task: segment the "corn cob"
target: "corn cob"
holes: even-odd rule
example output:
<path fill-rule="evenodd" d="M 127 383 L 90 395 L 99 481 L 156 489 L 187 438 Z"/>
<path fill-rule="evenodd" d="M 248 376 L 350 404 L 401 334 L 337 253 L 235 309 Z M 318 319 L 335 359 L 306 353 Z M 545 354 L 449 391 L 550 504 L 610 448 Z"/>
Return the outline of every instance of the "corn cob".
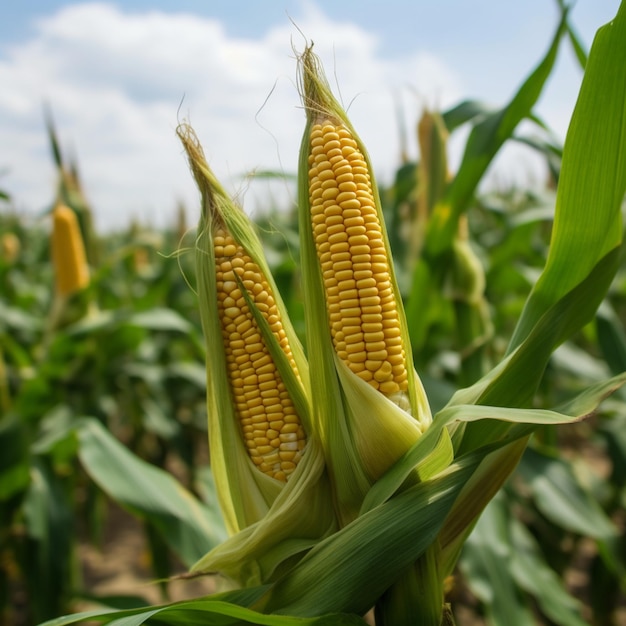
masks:
<path fill-rule="evenodd" d="M 306 443 L 305 433 L 290 396 L 265 343 L 264 339 L 243 295 L 242 288 L 246 290 L 254 304 L 264 317 L 297 376 L 297 369 L 270 286 L 258 266 L 225 229 L 219 227 L 214 234 L 214 246 L 218 307 L 230 383 L 236 410 L 241 426 L 246 447 L 253 462 L 262 472 L 284 482 L 295 469 Z"/>
<path fill-rule="evenodd" d="M 56 284 L 57 293 L 62 296 L 67 296 L 87 286 L 89 282 L 89 272 L 84 245 L 76 215 L 73 210 L 62 204 L 58 204 L 53 211 L 52 257 L 55 268 Z"/>
<path fill-rule="evenodd" d="M 366 160 L 350 130 L 343 124 L 324 119 L 310 127 L 309 195 L 313 231 L 325 287 L 328 315 L 334 348 L 339 358 L 358 376 L 388 397 L 408 390 L 408 373 L 395 297 L 390 276 L 390 268 Z"/>

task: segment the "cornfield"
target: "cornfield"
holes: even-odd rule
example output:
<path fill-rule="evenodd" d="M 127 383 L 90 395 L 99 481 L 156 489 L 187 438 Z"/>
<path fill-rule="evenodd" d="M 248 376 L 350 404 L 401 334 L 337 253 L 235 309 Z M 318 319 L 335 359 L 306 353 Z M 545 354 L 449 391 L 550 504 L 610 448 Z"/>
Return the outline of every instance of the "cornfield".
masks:
<path fill-rule="evenodd" d="M 622 215 L 626 185 L 626 6 L 598 32 L 588 55 L 570 25 L 567 7 L 563 6 L 552 42 L 508 103 L 497 110 L 471 100 L 444 111 L 424 110 L 415 131 L 420 157 L 399 162 L 392 185 L 379 185 L 363 140 L 331 88 L 312 43 L 298 54 L 295 71 L 303 111 L 295 206 L 281 206 L 253 221 L 218 179 L 206 161 L 201 139 L 186 121 L 176 131 L 198 191 L 200 222 L 190 230 L 184 207 L 173 209 L 170 227 L 158 231 L 140 222 L 116 233 L 98 234 L 77 168 L 65 159 L 51 118 L 47 125 L 59 180 L 46 215 L 31 221 L 12 212 L 10 195 L 0 192 L 0 623 L 21 625 L 114 624 L 410 625 L 626 625 L 626 289 L 622 243 Z M 572 44 L 585 76 L 563 146 L 534 111 L 562 46 Z M 478 190 L 487 170 L 504 145 L 516 141 L 530 145 L 545 161 L 549 175 L 542 189 Z M 132 560 L 141 580 L 110 592 L 96 584 L 105 567 L 124 575 L 116 543 L 125 529 L 133 528 Z M 469 129 L 462 159 L 455 172 L 448 164 L 449 137 L 460 129 Z M 523 120 L 531 120 L 534 134 L 519 134 Z"/>

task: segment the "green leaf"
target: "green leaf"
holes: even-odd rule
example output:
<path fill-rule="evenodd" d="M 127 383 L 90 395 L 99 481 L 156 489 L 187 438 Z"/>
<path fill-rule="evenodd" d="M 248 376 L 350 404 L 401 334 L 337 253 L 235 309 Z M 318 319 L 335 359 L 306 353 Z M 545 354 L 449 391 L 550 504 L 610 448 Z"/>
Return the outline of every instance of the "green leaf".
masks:
<path fill-rule="evenodd" d="M 2 453 L 0 457 L 0 502 L 8 499 L 25 490 L 30 481 L 29 468 L 29 453 L 27 445 L 27 437 L 23 425 L 16 416 L 8 416 L 0 421 L 0 449 Z"/>
<path fill-rule="evenodd" d="M 331 614 L 309 618 L 262 614 L 245 607 L 227 602 L 229 594 L 225 594 L 221 597 L 209 598 L 179 602 L 163 606 L 117 612 L 105 611 L 91 611 L 63 617 L 46 622 L 39 626 L 65 626 L 89 620 L 116 626 L 137 626 L 145 623 L 178 626 L 196 626 L 200 624 L 207 626 L 241 626 L 247 624 L 259 626 L 364 626 L 365 622 L 358 615 L 340 614 Z"/>
<path fill-rule="evenodd" d="M 561 20 L 546 55 L 505 107 L 480 119 L 470 133 L 461 164 L 455 177 L 451 183 L 444 198 L 434 211 L 428 229 L 426 244 L 429 255 L 435 257 L 449 248 L 455 234 L 459 217 L 467 208 L 479 183 L 496 154 L 505 142 L 512 137 L 514 130 L 523 119 L 529 116 L 542 91 L 545 84 L 552 71 L 557 54 L 559 43 L 564 32 L 567 9 L 562 9 Z"/>
<path fill-rule="evenodd" d="M 141 399 L 141 408 L 143 415 L 143 424 L 147 432 L 151 432 L 166 440 L 171 440 L 180 434 L 181 428 L 179 422 L 172 417 L 165 413 L 162 406 L 155 400 L 148 396 Z"/>
<path fill-rule="evenodd" d="M 549 169 L 552 179 L 555 183 L 559 180 L 562 161 L 562 154 L 563 150 L 561 145 L 553 138 L 548 138 L 533 136 L 515 136 L 515 140 L 534 149 L 546 159 L 546 163 Z M 552 217 L 552 211 L 549 216 Z"/>
<path fill-rule="evenodd" d="M 616 534 L 616 528 L 604 512 L 594 497 L 581 486 L 568 462 L 560 458 L 548 456 L 529 447 L 525 453 L 518 467 L 519 474 L 530 487 L 532 498 L 543 515 L 562 528 L 582 535 L 599 539 L 608 539 Z"/>
<path fill-rule="evenodd" d="M 443 119 L 447 129 L 451 132 L 457 128 L 470 121 L 483 119 L 495 112 L 495 107 L 475 100 L 465 100 L 442 114 Z"/>
<path fill-rule="evenodd" d="M 460 424 L 486 421 L 482 428 L 487 428 L 490 422 L 496 422 L 507 430 L 511 424 L 524 425 L 563 424 L 580 420 L 594 410 L 607 395 L 626 382 L 626 373 L 609 381 L 605 381 L 591 387 L 569 403 L 560 407 L 558 411 L 539 409 L 520 409 L 496 406 L 451 404 L 436 414 L 432 424 L 420 438 L 369 491 L 363 504 L 362 511 L 368 510 L 382 503 L 398 489 L 415 467 L 424 462 L 433 451 L 442 431 L 458 422 Z M 503 439 L 493 447 L 487 445 L 486 438 L 482 450 L 484 456 L 509 442 Z M 530 430 L 520 431 L 519 436 L 530 434 Z"/>
<path fill-rule="evenodd" d="M 586 622 L 580 616 L 580 603 L 568 594 L 561 579 L 544 559 L 535 540 L 528 530 L 512 515 L 510 505 L 501 493 L 487 506 L 466 543 L 460 563 L 461 568 L 471 589 L 485 605 L 488 621 L 496 626 L 503 624 L 536 624 L 527 594 L 531 595 L 544 615 L 560 626 L 585 626 Z"/>
<path fill-rule="evenodd" d="M 619 249 L 615 249 L 599 262 L 588 277 L 553 305 L 537 322 L 523 342 L 512 354 L 472 387 L 458 391 L 449 403 L 474 403 L 513 407 L 528 405 L 533 397 L 553 350 L 592 318 L 598 302 L 606 291 L 615 272 L 619 256 Z M 507 429 L 506 424 L 490 423 L 468 425 L 463 439 L 462 450 L 471 450 L 502 435 Z"/>
<path fill-rule="evenodd" d="M 176 331 L 184 333 L 188 333 L 192 332 L 193 328 L 190 323 L 177 312 L 172 309 L 164 308 L 155 308 L 148 311 L 135 313 L 128 318 L 127 323 L 133 325 L 143 328 L 156 331 Z"/>
<path fill-rule="evenodd" d="M 612 482 L 619 488 L 626 486 L 626 414 L 622 412 L 609 419 L 602 420 L 599 426 L 599 432 L 606 441 L 607 451 L 613 467 L 612 476 Z"/>
<path fill-rule="evenodd" d="M 466 480 L 476 468 L 478 462 L 475 458 L 455 463 L 435 477 L 410 488 L 357 518 L 338 532 L 319 542 L 286 577 L 277 582 L 270 593 L 266 609 L 283 614 L 309 616 L 336 611 L 364 614 L 405 568 L 416 561 L 434 540 L 451 506 Z"/>
<path fill-rule="evenodd" d="M 13 331 L 26 331 L 30 332 L 39 331 L 42 326 L 42 322 L 40 318 L 30 314 L 25 309 L 9 306 L 0 300 L 0 327 L 5 326 Z"/>
<path fill-rule="evenodd" d="M 191 566 L 207 551 L 225 539 L 226 534 L 216 503 L 209 507 L 198 500 L 166 472 L 145 462 L 134 455 L 115 439 L 94 419 L 83 419 L 77 429 L 79 444 L 79 458 L 88 474 L 110 497 L 156 527 L 171 548 L 187 566 Z"/>
<path fill-rule="evenodd" d="M 59 613 L 67 604 L 70 580 L 70 559 L 73 529 L 71 511 L 59 480 L 45 461 L 40 458 L 35 458 L 31 466 L 31 481 L 23 503 L 25 530 L 28 539 L 27 550 L 23 563 L 25 576 L 29 590 L 30 605 L 35 619 L 44 619 Z"/>
<path fill-rule="evenodd" d="M 567 25 L 567 32 L 569 37 L 576 57 L 582 69 L 584 70 L 586 66 L 588 55 L 579 37 L 568 20 Z M 565 0 L 557 0 L 562 10 L 565 8 Z"/>
<path fill-rule="evenodd" d="M 560 626 L 586 626 L 587 622 L 580 615 L 581 603 L 567 592 L 563 581 L 544 559 L 537 541 L 522 523 L 514 517 L 509 518 L 512 548 L 511 574 L 519 586 L 534 597 L 543 613 L 553 622 Z"/>
<path fill-rule="evenodd" d="M 179 361 L 168 364 L 166 372 L 168 377 L 184 380 L 194 385 L 203 391 L 206 387 L 206 371 L 205 366 L 197 362 L 187 361 Z"/>
<path fill-rule="evenodd" d="M 461 568 L 471 590 L 484 604 L 488 624 L 495 626 L 533 626 L 536 622 L 527 600 L 516 585 L 510 573 L 511 560 L 515 557 L 510 537 L 510 521 L 507 510 L 500 498 L 495 498 L 486 508 L 465 544 L 461 564 Z"/>
<path fill-rule="evenodd" d="M 598 310 L 595 321 L 596 325 L 598 343 L 601 349 L 605 361 L 613 373 L 626 371 L 626 334 L 622 322 L 609 304 L 605 300 Z"/>
<path fill-rule="evenodd" d="M 55 164 L 60 171 L 63 166 L 63 160 L 54 123 L 50 106 L 46 105 L 44 108 L 44 113 L 45 121 L 53 157 Z"/>
<path fill-rule="evenodd" d="M 620 209 L 626 188 L 626 47 L 623 42 L 626 38 L 626 5 L 622 4 L 614 20 L 600 29 L 595 37 L 564 147 L 562 169 L 557 192 L 556 212 L 549 254 L 545 269 L 532 291 L 510 344 L 509 351 L 521 344 L 541 317 L 565 295 L 591 275 L 601 259 L 621 244 L 622 233 Z M 593 296 L 597 308 L 603 295 L 599 289 Z"/>

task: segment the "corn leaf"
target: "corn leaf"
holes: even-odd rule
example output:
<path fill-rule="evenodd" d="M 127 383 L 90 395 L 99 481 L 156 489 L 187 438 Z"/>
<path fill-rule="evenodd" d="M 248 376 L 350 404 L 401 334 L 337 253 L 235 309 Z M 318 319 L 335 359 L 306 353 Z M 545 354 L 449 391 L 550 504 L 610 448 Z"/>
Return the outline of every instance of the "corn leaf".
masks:
<path fill-rule="evenodd" d="M 578 481 L 569 463 L 563 459 L 546 455 L 529 447 L 520 462 L 518 470 L 521 477 L 530 487 L 533 500 L 543 515 L 562 528 L 582 535 L 605 540 L 615 536 L 618 530 L 604 512 L 595 498 Z"/>
<path fill-rule="evenodd" d="M 569 128 L 564 148 L 562 169 L 558 187 L 555 220 L 549 254 L 545 269 L 531 293 L 510 344 L 510 352 L 522 342 L 545 313 L 577 285 L 581 284 L 607 255 L 621 244 L 621 219 L 620 210 L 626 187 L 626 48 L 623 43 L 626 38 L 626 5 L 622 4 L 614 20 L 600 29 L 596 35 L 590 54 L 578 99 Z M 603 296 L 602 290 L 590 290 L 589 296 L 597 308 Z"/>
<path fill-rule="evenodd" d="M 338 611 L 363 614 L 372 606 L 392 581 L 396 578 L 428 548 L 436 536 L 448 512 L 464 483 L 481 461 L 475 457 L 455 463 L 432 479 L 418 484 L 359 517 L 339 531 L 318 543 L 286 577 L 277 582 L 271 591 L 264 609 L 276 613 L 305 616 Z"/>
<path fill-rule="evenodd" d="M 458 391 L 449 403 L 476 403 L 511 407 L 528 405 L 541 379 L 545 366 L 556 348 L 592 318 L 598 303 L 606 292 L 615 273 L 620 250 L 615 249 L 599 262 L 589 276 L 544 313 L 522 344 L 480 381 L 471 387 Z M 493 422 L 468 425 L 463 439 L 462 450 L 469 450 L 501 436 L 507 429 L 506 424 Z"/>
<path fill-rule="evenodd" d="M 443 119 L 447 129 L 451 132 L 464 124 L 473 120 L 480 120 L 495 112 L 495 108 L 482 102 L 474 100 L 465 100 L 442 114 Z"/>
<path fill-rule="evenodd" d="M 536 621 L 525 597 L 520 591 L 510 573 L 510 563 L 514 556 L 510 538 L 508 509 L 495 499 L 489 505 L 484 512 L 474 530 L 466 542 L 461 563 L 461 568 L 472 591 L 484 604 L 486 621 L 493 626 L 504 624 L 512 626 L 534 626 Z"/>
<path fill-rule="evenodd" d="M 536 624 L 536 619 L 531 609 L 531 595 L 543 613 L 559 626 L 585 626 L 585 622 L 580 615 L 580 604 L 566 591 L 562 582 L 554 571 L 546 563 L 534 538 L 518 520 L 512 516 L 509 504 L 501 494 L 490 502 L 466 543 L 461 561 L 461 568 L 472 591 L 484 603 L 487 620 L 495 626 L 501 624 Z"/>
<path fill-rule="evenodd" d="M 541 552 L 539 545 L 531 533 L 517 518 L 509 516 L 510 534 L 512 542 L 512 555 L 511 572 L 515 580 L 520 587 L 533 596 L 541 610 L 551 621 L 560 626 L 584 626 L 588 623 L 580 615 L 581 606 L 578 600 L 571 596 L 567 591 L 563 582 L 545 560 Z"/>
<path fill-rule="evenodd" d="M 585 69 L 588 57 L 588 54 L 578 35 L 568 20 L 567 25 L 567 33 L 573 48 L 576 57 L 582 69 Z M 559 5 L 563 10 L 565 7 L 565 0 L 558 0 Z"/>
<path fill-rule="evenodd" d="M 168 473 L 143 461 L 130 452 L 104 429 L 99 422 L 92 419 L 83 419 L 77 429 L 79 444 L 78 454 L 83 467 L 100 488 L 117 502 L 153 525 L 183 562 L 189 567 L 209 549 L 225 539 L 226 533 L 216 503 L 211 507 L 197 500 Z"/>
<path fill-rule="evenodd" d="M 552 70 L 563 33 L 567 10 L 563 8 L 560 23 L 546 55 L 505 107 L 494 111 L 475 101 L 466 101 L 443 115 L 449 130 L 470 120 L 474 125 L 467 142 L 462 162 L 454 178 L 448 187 L 444 196 L 435 206 L 428 224 L 423 261 L 415 266 L 407 307 L 407 318 L 409 322 L 409 331 L 414 349 L 421 349 L 430 321 L 428 317 L 432 308 L 423 306 L 424 299 L 431 302 L 435 293 L 440 291 L 447 265 L 450 261 L 450 249 L 458 227 L 459 217 L 468 207 L 480 181 L 503 144 L 513 137 L 514 130 L 524 118 L 532 118 L 541 125 L 540 119 L 533 118 L 532 109 L 537 101 Z"/>
<path fill-rule="evenodd" d="M 546 159 L 546 163 L 551 175 L 553 181 L 558 182 L 560 174 L 562 159 L 562 145 L 555 139 L 551 137 L 525 136 L 516 136 L 514 139 L 518 142 L 530 147 L 534 149 Z M 552 217 L 552 209 L 550 209 L 550 220 Z"/>
<path fill-rule="evenodd" d="M 26 553 L 24 561 L 27 565 L 25 576 L 27 586 L 33 586 L 30 596 L 32 598 L 31 607 L 35 619 L 43 619 L 59 613 L 69 592 L 72 520 L 70 507 L 59 479 L 52 470 L 49 463 L 44 459 L 36 458 L 31 465 L 31 480 L 24 497 L 23 508 L 26 542 Z"/>
<path fill-rule="evenodd" d="M 621 321 L 613 309 L 607 302 L 603 302 L 597 313 L 595 321 L 598 342 L 603 356 L 606 363 L 614 374 L 626 370 L 626 334 Z"/>
<path fill-rule="evenodd" d="M 138 626 L 142 624 L 164 624 L 180 626 L 194 626 L 201 624 L 208 626 L 241 626 L 245 624 L 261 626 L 362 626 L 366 623 L 359 616 L 346 614 L 333 614 L 308 618 L 262 614 L 227 600 L 242 600 L 235 594 L 225 594 L 221 596 L 180 602 L 163 606 L 123 611 L 92 611 L 71 615 L 48 621 L 39 626 L 67 626 L 71 624 L 96 622 L 113 626 Z"/>
<path fill-rule="evenodd" d="M 600 402 L 626 382 L 626 372 L 607 381 L 603 381 L 592 386 L 567 403 L 553 411 L 541 409 L 519 409 L 495 406 L 451 404 L 436 414 L 432 424 L 422 436 L 372 488 L 365 498 L 362 511 L 368 510 L 385 501 L 399 488 L 415 466 L 423 462 L 434 450 L 442 431 L 456 423 L 469 423 L 483 421 L 492 421 L 523 425 L 562 424 L 580 420 L 595 410 Z M 503 440 L 502 445 L 511 441 Z M 519 431 L 519 436 L 523 436 L 523 431 Z"/>
<path fill-rule="evenodd" d="M 47 104 L 44 108 L 44 114 L 46 126 L 54 161 L 60 171 L 63 167 L 63 161 L 60 147 L 51 109 Z"/>
<path fill-rule="evenodd" d="M 155 331 L 176 331 L 184 333 L 189 333 L 193 331 L 193 328 L 189 322 L 173 309 L 163 308 L 155 308 L 148 311 L 139 312 L 133 314 L 127 319 L 126 323 Z"/>
<path fill-rule="evenodd" d="M 512 99 L 504 108 L 484 117 L 474 126 L 468 139 L 462 161 L 458 171 L 441 203 L 436 207 L 429 225 L 426 243 L 429 256 L 436 256 L 449 248 L 457 228 L 458 218 L 467 208 L 479 183 L 496 154 L 505 142 L 510 139 L 517 125 L 530 114 L 541 93 L 554 65 L 560 41 L 564 32 L 567 9 L 561 8 L 561 20 L 546 55 L 516 93 Z"/>
<path fill-rule="evenodd" d="M 599 426 L 599 432 L 606 441 L 607 452 L 611 460 L 613 469 L 612 474 L 612 480 L 618 488 L 623 488 L 626 484 L 626 414 L 622 411 L 620 414 L 614 415 L 612 419 L 603 420 Z M 624 495 L 626 499 L 626 491 Z"/>
<path fill-rule="evenodd" d="M 0 506 L 4 515 L 5 511 L 5 502 L 26 489 L 30 483 L 29 466 L 29 457 L 26 430 L 23 423 L 15 416 L 7 416 L 0 421 L 0 448 L 3 452 L 0 456 Z"/>

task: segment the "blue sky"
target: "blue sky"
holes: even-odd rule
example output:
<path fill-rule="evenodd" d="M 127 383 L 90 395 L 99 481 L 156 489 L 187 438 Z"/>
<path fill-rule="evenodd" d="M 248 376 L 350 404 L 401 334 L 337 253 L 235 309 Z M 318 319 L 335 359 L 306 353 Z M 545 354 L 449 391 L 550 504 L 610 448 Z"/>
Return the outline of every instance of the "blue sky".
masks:
<path fill-rule="evenodd" d="M 447 107 L 468 96 L 502 106 L 542 56 L 558 23 L 556 0 L 504 1 L 500 0 L 388 1 L 278 0 L 163 1 L 87 2 L 27 0 L 0 4 L 0 186 L 12 194 L 17 210 L 37 214 L 50 202 L 54 189 L 54 175 L 41 113 L 44 100 L 52 107 L 64 148 L 76 153 L 98 223 L 104 227 L 122 225 L 131 215 L 160 224 L 174 218 L 176 201 L 197 204 L 195 191 L 173 129 L 181 117 L 191 120 L 217 174 L 231 181 L 233 191 L 245 191 L 245 205 L 266 202 L 268 189 L 243 186 L 240 175 L 253 169 L 277 168 L 294 172 L 303 121 L 297 95 L 292 44 L 301 49 L 303 39 L 293 22 L 314 42 L 332 82 L 335 76 L 353 121 L 369 149 L 380 178 L 389 177 L 399 162 L 397 103 L 401 103 L 411 151 L 415 152 L 413 129 L 422 106 Z M 562 45 L 557 68 L 537 109 L 559 136 L 564 136 L 582 77 L 568 45 Z M 588 47 L 596 30 L 616 13 L 619 0 L 578 0 L 572 11 L 572 22 Z M 531 156 L 508 148 L 492 175 L 506 183 L 521 175 L 532 181 L 542 176 Z M 452 161 L 459 158 L 463 138 L 452 140 Z M 271 192 L 291 199 L 293 191 L 286 187 Z"/>

